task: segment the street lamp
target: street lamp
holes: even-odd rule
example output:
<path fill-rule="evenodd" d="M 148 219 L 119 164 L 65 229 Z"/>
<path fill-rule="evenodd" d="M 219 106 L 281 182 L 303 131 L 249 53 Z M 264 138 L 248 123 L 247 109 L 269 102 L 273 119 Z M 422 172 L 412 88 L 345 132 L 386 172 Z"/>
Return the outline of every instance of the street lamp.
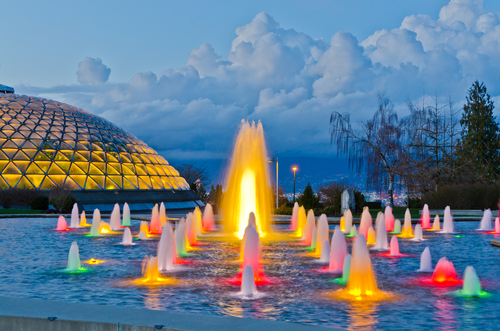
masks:
<path fill-rule="evenodd" d="M 294 181 L 293 190 L 294 204 L 296 200 L 295 195 L 295 182 L 297 167 L 295 166 L 293 166 L 292 169 L 294 173 Z"/>
<path fill-rule="evenodd" d="M 277 157 L 275 158 L 268 158 L 267 162 L 270 163 L 276 163 L 276 209 L 280 208 L 279 207 L 279 194 L 278 187 L 279 189 L 278 182 L 278 159 Z"/>

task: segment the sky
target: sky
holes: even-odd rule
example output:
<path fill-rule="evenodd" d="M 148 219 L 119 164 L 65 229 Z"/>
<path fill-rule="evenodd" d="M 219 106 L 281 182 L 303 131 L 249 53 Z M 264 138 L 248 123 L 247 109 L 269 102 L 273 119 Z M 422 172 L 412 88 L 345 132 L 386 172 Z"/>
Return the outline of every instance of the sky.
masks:
<path fill-rule="evenodd" d="M 172 163 L 192 160 L 214 164 L 229 157 L 233 141 L 241 119 L 262 121 L 271 155 L 291 160 L 295 158 L 330 159 L 318 165 L 317 176 L 342 175 L 345 171 L 339 160 L 329 138 L 329 118 L 332 111 L 349 112 L 355 124 L 371 117 L 377 106 L 377 93 L 383 92 L 391 99 L 401 117 L 407 113 L 407 101 L 419 102 L 422 95 L 437 96 L 441 102 L 450 97 L 459 110 L 468 90 L 475 79 L 485 83 L 495 102 L 500 101 L 500 2 L 492 0 L 403 0 L 217 1 L 88 1 L 76 3 L 65 1 L 27 1 L 19 0 L 2 7 L 2 24 L 4 31 L 0 48 L 0 83 L 14 87 L 17 93 L 44 97 L 71 104 L 106 118 L 140 138 Z"/>

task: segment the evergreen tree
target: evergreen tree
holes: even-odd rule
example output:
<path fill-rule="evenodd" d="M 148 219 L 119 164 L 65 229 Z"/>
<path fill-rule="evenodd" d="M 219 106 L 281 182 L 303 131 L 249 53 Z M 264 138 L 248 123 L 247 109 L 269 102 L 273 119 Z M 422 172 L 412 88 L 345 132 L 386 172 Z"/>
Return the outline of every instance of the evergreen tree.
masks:
<path fill-rule="evenodd" d="M 493 112 L 494 106 L 487 92 L 486 86 L 482 83 L 475 81 L 470 89 L 466 99 L 467 101 L 463 108 L 464 112 L 460 121 L 462 128 L 461 154 L 464 161 L 472 166 L 479 178 L 488 181 L 497 181 L 500 173 L 500 155 L 499 151 L 500 145 L 499 132 L 499 127 Z"/>
<path fill-rule="evenodd" d="M 320 205 L 319 198 L 315 195 L 314 194 L 311 186 L 309 182 L 308 184 L 304 190 L 302 195 L 298 198 L 298 204 L 302 206 L 307 210 L 312 209 L 319 208 Z"/>

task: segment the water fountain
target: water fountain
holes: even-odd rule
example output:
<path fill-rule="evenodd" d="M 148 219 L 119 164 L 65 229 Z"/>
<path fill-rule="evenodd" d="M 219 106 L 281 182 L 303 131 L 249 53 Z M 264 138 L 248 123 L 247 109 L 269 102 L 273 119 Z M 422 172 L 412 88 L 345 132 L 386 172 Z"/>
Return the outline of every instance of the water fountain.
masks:
<path fill-rule="evenodd" d="M 86 218 L 85 210 L 83 210 L 80 217 L 80 222 L 79 226 L 82 227 L 89 227 L 92 225 L 87 223 Z"/>
<path fill-rule="evenodd" d="M 215 230 L 215 226 L 213 208 L 211 204 L 207 203 L 204 210 L 203 215 L 202 223 L 203 231 L 207 232 L 209 231 L 213 231 Z"/>
<path fill-rule="evenodd" d="M 158 266 L 158 260 L 155 256 L 150 257 L 146 255 L 143 260 L 142 265 L 142 273 L 143 277 L 133 282 L 138 285 L 149 285 L 153 286 L 176 283 L 174 281 L 168 278 L 162 277 L 159 271 Z"/>
<path fill-rule="evenodd" d="M 376 242 L 374 248 L 374 249 L 379 250 L 388 250 L 389 248 L 387 234 L 387 230 L 385 218 L 385 215 L 381 213 L 380 217 L 377 217 L 376 224 Z"/>
<path fill-rule="evenodd" d="M 500 233 L 500 219 L 497 217 L 495 220 L 495 233 L 498 233 L 496 234 Z"/>
<path fill-rule="evenodd" d="M 65 216 L 60 215 L 58 218 L 57 224 L 56 231 L 66 231 L 68 230 L 67 223 L 64 217 Z"/>
<path fill-rule="evenodd" d="M 203 228 L 202 223 L 202 214 L 199 208 L 200 207 L 196 207 L 193 212 L 193 218 L 195 226 L 197 238 L 201 236 Z"/>
<path fill-rule="evenodd" d="M 251 266 L 254 273 L 254 279 L 257 283 L 263 279 L 263 272 L 262 267 L 260 263 L 260 241 L 258 232 L 254 228 L 250 228 L 247 234 L 242 263 L 241 268 L 242 272 L 249 265 Z"/>
<path fill-rule="evenodd" d="M 325 239 L 323 242 L 321 250 L 321 253 L 319 261 L 321 263 L 329 263 L 330 261 L 330 248 L 329 244 L 328 239 Z M 319 244 L 316 245 L 319 246 Z"/>
<path fill-rule="evenodd" d="M 225 181 L 225 190 L 222 205 L 223 212 L 224 228 L 227 233 L 235 234 L 240 240 L 243 236 L 249 213 L 254 211 L 256 219 L 257 227 L 261 236 L 265 236 L 270 230 L 270 218 L 272 207 L 272 200 L 271 196 L 267 160 L 268 156 L 264 136 L 264 131 L 261 123 L 256 124 L 242 120 L 239 132 L 236 139 L 233 152 Z"/>
<path fill-rule="evenodd" d="M 372 267 L 370 256 L 365 237 L 361 234 L 359 234 L 353 245 L 353 252 L 351 260 L 350 273 L 348 282 L 345 290 L 340 290 L 337 295 L 340 298 L 351 300 L 373 300 L 382 299 L 387 296 L 379 290 L 375 280 L 375 276 Z"/>
<path fill-rule="evenodd" d="M 396 236 L 392 236 L 390 243 L 390 247 L 389 256 L 398 257 L 396 256 L 401 256 L 399 248 L 399 244 L 398 240 Z"/>
<path fill-rule="evenodd" d="M 115 203 L 115 204 L 110 217 L 110 220 L 109 224 L 112 231 L 116 231 L 121 230 L 121 221 L 120 208 L 118 203 Z"/>
<path fill-rule="evenodd" d="M 331 244 L 330 257 L 329 272 L 338 272 L 342 271 L 345 257 L 347 253 L 347 247 L 344 235 L 341 230 L 339 226 L 336 226 L 332 237 Z M 352 228 L 355 229 L 355 227 Z"/>
<path fill-rule="evenodd" d="M 432 280 L 433 283 L 446 286 L 459 284 L 461 282 L 457 278 L 456 272 L 453 264 L 450 260 L 449 262 L 446 257 L 442 257 L 437 263 L 433 273 Z"/>
<path fill-rule="evenodd" d="M 483 216 L 480 222 L 480 225 L 478 230 L 485 231 L 491 231 L 493 230 L 492 221 L 492 213 L 490 209 L 486 209 L 483 214 Z"/>
<path fill-rule="evenodd" d="M 80 227 L 79 223 L 80 223 L 78 206 L 76 202 L 73 206 L 71 214 L 70 227 L 71 228 L 78 228 Z"/>
<path fill-rule="evenodd" d="M 462 290 L 451 293 L 458 296 L 469 297 L 477 297 L 488 296 L 488 293 L 482 291 L 482 288 L 478 277 L 475 268 L 471 266 L 467 266 L 464 273 L 463 286 Z"/>
<path fill-rule="evenodd" d="M 357 237 L 358 233 L 357 234 L 357 229 L 355 225 L 354 224 L 351 228 L 350 232 L 348 236 L 348 237 L 355 238 Z"/>
<path fill-rule="evenodd" d="M 192 246 L 196 245 L 197 243 L 196 225 L 195 225 L 192 213 L 188 213 L 186 217 L 186 233 L 188 240 L 189 244 Z"/>
<path fill-rule="evenodd" d="M 307 249 L 311 251 L 315 251 L 315 250 L 317 246 L 317 228 L 315 225 L 312 234 L 311 240 L 311 244 Z"/>
<path fill-rule="evenodd" d="M 288 230 L 293 232 L 297 230 L 298 221 L 299 207 L 298 203 L 296 202 L 295 201 L 294 206 L 292 212 L 292 216 L 290 222 L 290 227 Z"/>
<path fill-rule="evenodd" d="M 256 228 L 256 222 L 255 215 L 252 211 L 249 215 L 248 219 L 247 226 L 245 229 L 241 244 L 240 251 L 240 260 L 243 260 L 244 252 L 248 234 L 251 231 L 258 231 Z"/>
<path fill-rule="evenodd" d="M 142 240 L 147 240 L 149 236 L 149 226 L 147 221 L 141 221 L 140 226 L 140 228 L 139 233 L 140 231 L 139 239 Z M 142 234 L 142 239 L 141 237 Z"/>
<path fill-rule="evenodd" d="M 453 218 L 451 214 L 451 211 L 449 206 L 447 206 L 444 211 L 444 217 L 442 233 L 453 233 L 454 231 L 454 227 Z"/>
<path fill-rule="evenodd" d="M 433 272 L 431 255 L 429 247 L 427 246 L 424 250 L 421 255 L 420 262 L 420 269 L 417 270 L 417 272 Z"/>
<path fill-rule="evenodd" d="M 413 233 L 413 229 L 412 227 L 410 210 L 407 207 L 405 214 L 405 218 L 403 228 L 400 235 L 398 235 L 399 237 L 404 238 L 412 238 L 414 237 Z"/>
<path fill-rule="evenodd" d="M 438 215 L 436 215 L 436 216 L 433 223 L 432 231 L 439 231 L 441 230 L 440 225 L 440 219 Z"/>
<path fill-rule="evenodd" d="M 149 240 L 149 239 L 146 232 L 144 231 L 140 231 L 138 238 L 138 240 Z"/>
<path fill-rule="evenodd" d="M 179 257 L 183 257 L 188 255 L 188 251 L 187 253 L 188 247 L 187 243 L 186 226 L 185 219 L 181 218 L 176 227 L 174 233 L 176 245 L 177 252 L 177 256 Z"/>
<path fill-rule="evenodd" d="M 372 246 L 376 244 L 376 234 L 374 229 L 372 228 L 374 227 L 370 227 L 368 231 L 367 244 Z"/>
<path fill-rule="evenodd" d="M 340 221 L 340 228 L 343 233 L 345 230 L 345 217 L 343 216 L 341 216 Z"/>
<path fill-rule="evenodd" d="M 394 228 L 392 232 L 389 233 L 393 234 L 400 234 L 401 232 L 401 221 L 398 219 L 396 219 L 394 223 Z"/>
<path fill-rule="evenodd" d="M 254 275 L 254 271 L 251 265 L 247 265 L 244 270 L 243 273 L 241 286 L 241 290 L 240 294 L 246 296 L 254 296 L 258 294 L 257 288 L 256 287 Z"/>
<path fill-rule="evenodd" d="M 156 203 L 152 210 L 151 217 L 151 219 L 149 227 L 149 234 L 161 234 L 162 230 L 159 214 L 159 207 Z"/>
<path fill-rule="evenodd" d="M 124 245 L 135 245 L 133 242 L 133 238 L 131 233 L 130 228 L 126 227 L 124 231 L 121 244 Z"/>
<path fill-rule="evenodd" d="M 386 206 L 384 215 L 386 227 L 386 231 L 389 232 L 395 231 L 394 230 L 394 225 L 395 219 L 392 212 L 392 208 L 390 206 Z"/>
<path fill-rule="evenodd" d="M 128 204 L 128 203 L 125 202 L 123 208 L 122 222 L 122 226 L 131 226 L 131 219 L 130 208 Z"/>
<path fill-rule="evenodd" d="M 349 279 L 351 262 L 351 255 L 349 254 L 347 254 L 344 259 L 342 274 L 342 277 L 340 278 L 335 279 L 334 282 L 344 285 L 347 284 L 347 283 Z"/>
<path fill-rule="evenodd" d="M 90 236 L 94 237 L 98 237 L 102 235 L 102 234 L 109 233 L 110 229 L 109 225 L 105 222 L 101 220 L 101 215 L 99 209 L 95 208 L 93 215 L 92 224 L 90 232 Z"/>
<path fill-rule="evenodd" d="M 307 215 L 307 222 L 305 227 L 304 227 L 302 240 L 304 245 L 309 247 L 312 243 L 313 236 L 313 232 L 316 227 L 315 223 L 315 219 L 314 212 L 310 209 Z"/>
<path fill-rule="evenodd" d="M 175 269 L 176 260 L 177 252 L 176 246 L 176 242 L 171 224 L 167 222 L 164 227 L 158 244 L 157 255 L 158 263 L 158 267 L 160 271 L 171 271 Z"/>
<path fill-rule="evenodd" d="M 369 228 L 373 226 L 373 222 L 371 214 L 369 212 L 369 208 L 367 207 L 363 207 L 363 211 L 361 215 L 360 223 L 358 233 L 363 235 L 366 239 L 368 236 L 368 232 Z"/>
<path fill-rule="evenodd" d="M 422 229 L 429 229 L 431 228 L 430 219 L 430 213 L 429 208 L 427 204 L 424 204 L 424 206 L 422 212 L 421 225 Z"/>
<path fill-rule="evenodd" d="M 423 232 L 422 228 L 420 224 L 417 224 L 415 227 L 415 231 L 414 238 L 410 240 L 417 241 L 422 241 L 423 239 Z"/>
<path fill-rule="evenodd" d="M 303 236 L 303 231 L 307 223 L 307 218 L 305 209 L 303 206 L 299 206 L 299 211 L 297 223 L 296 236 L 300 238 L 304 237 Z"/>
<path fill-rule="evenodd" d="M 329 227 L 327 217 L 325 214 L 321 214 L 321 215 L 318 220 L 317 225 L 317 239 L 316 241 L 317 243 L 315 251 L 315 255 L 318 257 L 322 256 L 323 248 L 325 239 L 328 243 L 328 255 L 330 250 L 329 243 Z"/>
<path fill-rule="evenodd" d="M 167 219 L 166 210 L 163 202 L 161 202 L 159 209 L 159 216 L 160 222 L 160 226 L 163 230 L 163 228 L 167 222 Z"/>
<path fill-rule="evenodd" d="M 73 241 L 71 245 L 69 252 L 68 259 L 67 268 L 64 270 L 67 271 L 72 272 L 77 271 L 81 271 L 81 263 L 79 255 L 79 249 L 78 245 L 76 241 Z"/>
<path fill-rule="evenodd" d="M 344 233 L 350 233 L 353 221 L 352 211 L 349 209 L 345 211 L 344 212 L 345 224 Z"/>

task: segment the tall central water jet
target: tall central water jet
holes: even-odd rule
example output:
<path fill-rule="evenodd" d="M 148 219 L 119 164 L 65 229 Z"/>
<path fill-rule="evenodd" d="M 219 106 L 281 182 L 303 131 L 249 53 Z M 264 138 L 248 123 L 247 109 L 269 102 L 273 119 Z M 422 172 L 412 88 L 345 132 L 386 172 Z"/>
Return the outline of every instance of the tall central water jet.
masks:
<path fill-rule="evenodd" d="M 267 162 L 267 152 L 262 124 L 259 122 L 258 124 L 252 123 L 242 120 L 239 132 L 234 145 L 234 149 L 225 180 L 225 191 L 222 204 L 224 227 L 227 233 L 235 234 L 240 239 L 243 237 L 249 214 L 253 212 L 256 218 L 257 229 L 262 237 L 269 231 L 271 210 L 272 206 L 269 177 Z"/>

